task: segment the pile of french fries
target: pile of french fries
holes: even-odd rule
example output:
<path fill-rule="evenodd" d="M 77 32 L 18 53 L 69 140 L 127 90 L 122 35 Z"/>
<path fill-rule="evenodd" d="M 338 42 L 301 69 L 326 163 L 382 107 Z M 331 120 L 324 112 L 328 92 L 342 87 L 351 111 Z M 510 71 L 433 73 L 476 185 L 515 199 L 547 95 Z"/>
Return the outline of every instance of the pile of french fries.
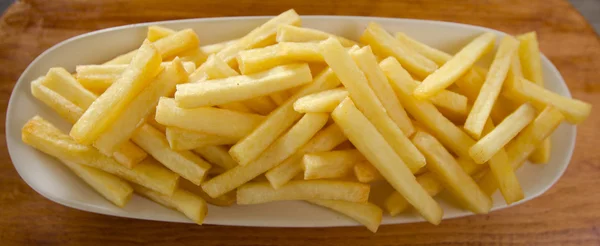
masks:
<path fill-rule="evenodd" d="M 77 65 L 74 75 L 63 68 L 53 68 L 44 76 L 30 83 L 32 94 L 73 125 L 69 133 L 63 132 L 39 116 L 34 117 L 22 128 L 22 138 L 25 143 L 58 159 L 100 194 L 122 208 L 134 192 L 180 212 L 201 225 L 208 211 L 207 203 L 219 206 L 238 204 L 256 204 L 286 200 L 301 200 L 344 214 L 375 232 L 382 220 L 382 206 L 394 217 L 411 207 L 432 224 L 439 224 L 444 214 L 434 196 L 446 188 L 463 207 L 477 214 L 488 213 L 492 207 L 491 195 L 498 189 L 508 205 L 525 198 L 515 172 L 527 160 L 541 164 L 549 161 L 551 147 L 549 136 L 563 120 L 574 125 L 581 122 L 590 114 L 591 104 L 561 96 L 544 88 L 540 55 L 535 33 L 504 37 L 495 51 L 496 34 L 489 32 L 476 37 L 456 54 L 452 55 L 428 46 L 402 33 L 393 36 L 376 23 L 370 23 L 358 41 L 301 26 L 301 18 L 293 9 L 271 19 L 239 39 L 201 47 L 196 33 L 190 29 L 177 31 L 158 26 L 149 26 L 147 38 L 139 48 L 100 65 Z M 370 189 L 373 182 L 387 182 L 394 190 L 382 205 L 369 202 Z M 484 54 L 496 52 L 490 67 L 475 64 Z"/>

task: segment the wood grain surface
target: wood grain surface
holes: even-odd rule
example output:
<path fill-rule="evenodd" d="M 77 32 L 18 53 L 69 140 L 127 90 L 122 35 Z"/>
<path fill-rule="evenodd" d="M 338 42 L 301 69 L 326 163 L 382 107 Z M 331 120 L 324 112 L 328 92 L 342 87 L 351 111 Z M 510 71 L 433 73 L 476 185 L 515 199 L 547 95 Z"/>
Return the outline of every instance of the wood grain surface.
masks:
<path fill-rule="evenodd" d="M 594 107 L 590 118 L 578 127 L 576 149 L 569 167 L 559 182 L 542 196 L 530 202 L 490 214 L 447 220 L 437 227 L 426 223 L 382 226 L 376 235 L 361 227 L 314 229 L 230 227 L 224 226 L 198 226 L 190 224 L 176 224 L 126 219 L 88 213 L 65 207 L 47 200 L 28 187 L 17 174 L 8 155 L 3 128 L 0 155 L 0 245 L 80 245 L 85 244 L 130 245 L 140 244 L 157 245 L 183 244 L 204 245 L 374 245 L 424 244 L 467 245 L 600 245 L 600 114 L 600 41 L 588 23 L 566 0 L 502 1 L 482 0 L 464 1 L 320 0 L 316 1 L 198 0 L 23 0 L 13 4 L 0 19 L 0 106 L 5 112 L 13 85 L 27 65 L 44 50 L 65 39 L 94 30 L 121 25 L 161 20 L 225 16 L 274 15 L 293 7 L 301 14 L 382 16 L 450 21 L 484 26 L 515 34 L 533 30 L 538 31 L 541 49 L 560 70 L 574 97 L 592 103 Z M 0 119 L 5 123 L 5 115 Z"/>

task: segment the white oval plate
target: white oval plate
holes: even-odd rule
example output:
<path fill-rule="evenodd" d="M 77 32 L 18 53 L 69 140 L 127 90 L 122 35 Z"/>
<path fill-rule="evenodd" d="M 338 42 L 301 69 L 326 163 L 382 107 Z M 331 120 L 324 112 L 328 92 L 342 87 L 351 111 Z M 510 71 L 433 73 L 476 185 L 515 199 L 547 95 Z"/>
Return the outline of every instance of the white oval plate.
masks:
<path fill-rule="evenodd" d="M 24 144 L 20 137 L 21 128 L 27 120 L 38 114 L 68 131 L 68 125 L 55 113 L 32 97 L 29 86 L 31 81 L 47 72 L 49 68 L 59 66 L 72 70 L 79 64 L 92 64 L 106 61 L 115 56 L 136 48 L 146 36 L 146 26 L 153 24 L 159 24 L 174 29 L 193 28 L 198 34 L 203 45 L 240 37 L 270 17 L 234 17 L 227 18 L 191 19 L 139 24 L 106 29 L 71 38 L 52 47 L 35 59 L 22 74 L 15 86 L 9 103 L 6 122 L 6 135 L 9 152 L 17 171 L 29 186 L 48 199 L 67 206 L 86 211 L 109 215 L 142 219 L 175 222 L 190 222 L 187 218 L 174 211 L 163 207 L 136 195 L 123 210 L 111 204 L 86 185 L 56 160 Z M 356 40 L 370 21 L 378 22 L 391 32 L 401 31 L 432 46 L 453 53 L 477 35 L 491 29 L 461 24 L 418 20 L 362 17 L 326 16 L 305 16 L 302 25 L 351 38 Z M 224 207 L 210 206 L 205 224 L 286 227 L 321 227 L 358 225 L 354 221 L 325 209 L 299 201 L 295 202 L 279 202 L 259 205 Z M 575 141 L 576 130 L 574 126 L 562 124 L 552 136 L 553 147 L 550 162 L 545 165 L 526 165 L 518 171 L 518 176 L 525 193 L 525 198 L 521 203 L 539 196 L 556 182 L 569 164 Z M 570 96 L 567 86 L 556 68 L 545 56 L 541 58 L 547 88 L 565 96 Z M 382 224 L 391 224 L 419 222 L 424 220 L 412 212 L 395 217 L 385 216 Z M 438 199 L 444 210 L 444 219 L 466 216 L 472 214 Z M 494 197 L 493 211 L 508 207 L 498 192 Z M 504 33 L 495 31 L 500 38 Z M 490 60 L 491 54 L 484 59 Z"/>

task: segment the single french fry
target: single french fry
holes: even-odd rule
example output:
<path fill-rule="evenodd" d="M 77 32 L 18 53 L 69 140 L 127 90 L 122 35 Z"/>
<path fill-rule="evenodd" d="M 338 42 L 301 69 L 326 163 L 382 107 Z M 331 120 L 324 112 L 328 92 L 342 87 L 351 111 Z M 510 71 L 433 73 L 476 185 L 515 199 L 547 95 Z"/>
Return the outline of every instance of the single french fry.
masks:
<path fill-rule="evenodd" d="M 486 162 L 512 139 L 535 118 L 535 109 L 529 104 L 527 103 L 522 105 L 514 112 L 508 116 L 493 130 L 481 139 L 470 148 L 469 153 L 470 155 L 476 163 L 481 164 Z"/>
<path fill-rule="evenodd" d="M 370 45 L 377 55 L 384 57 L 389 56 L 395 57 L 404 67 L 412 73 L 422 78 L 426 77 L 437 69 L 437 65 L 432 61 L 420 54 L 407 47 L 402 43 L 393 37 L 377 23 L 371 22 L 366 29 L 360 38 L 360 42 Z"/>
<path fill-rule="evenodd" d="M 441 110 L 446 110 L 451 113 L 462 118 L 464 116 L 468 115 L 468 98 L 458 93 L 451 91 L 447 90 L 443 90 L 428 99 L 434 105 Z M 417 80 L 413 82 L 418 83 Z"/>
<path fill-rule="evenodd" d="M 328 113 L 332 112 L 339 103 L 348 96 L 348 92 L 343 88 L 334 89 L 323 91 L 305 96 L 300 98 L 294 102 L 294 110 L 301 113 Z"/>
<path fill-rule="evenodd" d="M 265 23 L 251 31 L 246 35 L 235 42 L 227 46 L 217 53 L 216 54 L 217 56 L 230 65 L 235 62 L 235 58 L 240 51 L 257 47 L 261 44 L 266 44 L 275 43 L 275 38 L 277 31 L 277 27 L 282 24 L 299 25 L 301 22 L 300 16 L 292 8 L 271 19 Z"/>
<path fill-rule="evenodd" d="M 377 169 L 371 164 L 368 161 L 364 160 L 358 162 L 354 165 L 353 170 L 355 176 L 359 182 L 366 183 L 370 183 L 376 181 L 382 180 L 383 178 Z"/>
<path fill-rule="evenodd" d="M 316 76 L 313 82 L 303 87 L 284 103 L 268 115 L 266 119 L 249 134 L 242 139 L 231 148 L 229 152 L 234 160 L 239 163 L 246 164 L 257 158 L 274 140 L 296 122 L 303 115 L 293 110 L 293 103 L 299 98 L 305 95 L 337 87 L 340 82 L 331 70 L 327 69 L 320 74 Z"/>
<path fill-rule="evenodd" d="M 77 142 L 84 144 L 90 144 L 98 138 L 100 134 L 106 130 L 115 121 L 118 116 L 122 114 L 125 108 L 152 80 L 160 70 L 160 65 L 161 59 L 156 49 L 148 42 L 144 42 L 134 57 L 131 63 L 120 78 L 100 96 L 94 101 L 72 128 L 70 134 Z"/>
<path fill-rule="evenodd" d="M 522 69 L 522 74 L 524 78 L 537 84 L 544 87 L 544 81 L 542 68 L 541 61 L 541 54 L 539 48 L 536 32 L 530 32 L 519 36 L 517 38 L 520 42 L 518 52 Z"/>
<path fill-rule="evenodd" d="M 42 85 L 42 82 L 48 82 L 48 80 L 44 80 L 40 78 L 31 83 L 32 94 L 54 110 L 59 113 L 59 115 L 71 123 L 75 123 L 81 116 L 90 104 L 89 100 L 93 101 L 96 95 L 90 95 L 86 96 L 86 100 L 72 100 L 79 103 L 79 106 L 68 100 L 73 97 L 74 94 L 85 95 L 90 92 L 85 89 L 85 88 L 75 85 L 77 82 L 67 79 L 53 80 L 48 83 L 55 88 L 63 88 L 62 92 L 66 94 L 62 95 Z M 147 153 L 130 141 L 125 141 L 115 152 L 111 154 L 118 162 L 127 167 L 130 168 L 143 160 L 147 157 Z"/>
<path fill-rule="evenodd" d="M 495 38 L 495 34 L 490 32 L 480 35 L 460 50 L 455 56 L 426 78 L 425 79 L 414 92 L 414 96 L 420 99 L 428 98 L 436 94 L 441 90 L 448 87 L 469 69 L 482 56 L 493 48 Z"/>
<path fill-rule="evenodd" d="M 375 233 L 381 223 L 383 211 L 377 206 L 369 202 L 365 203 L 352 202 L 336 200 L 306 200 L 310 203 L 331 209 L 332 210 L 345 215 L 366 226 L 370 231 Z"/>
<path fill-rule="evenodd" d="M 387 142 L 402 159 L 411 170 L 415 172 L 425 165 L 425 159 L 422 155 L 407 137 L 412 133 L 409 128 L 405 134 L 389 116 L 375 93 L 369 86 L 367 79 L 345 49 L 341 46 L 337 40 L 331 38 L 319 44 L 325 60 L 349 92 L 350 98 L 355 101 L 357 106 L 369 119 L 376 127 L 379 132 L 383 135 Z M 410 123 L 406 126 L 412 126 Z"/>
<path fill-rule="evenodd" d="M 51 68 L 46 75 L 41 83 L 44 86 L 52 90 L 66 98 L 70 101 L 82 108 L 86 109 L 91 106 L 97 98 L 95 94 L 87 90 L 80 84 L 76 80 L 68 71 L 63 68 Z"/>
<path fill-rule="evenodd" d="M 198 185 L 203 181 L 207 171 L 211 168 L 210 164 L 206 162 L 201 158 L 189 151 L 176 151 L 171 149 L 165 135 L 151 126 L 146 124 L 138 128 L 137 132 L 132 139 L 135 143 L 147 152 L 169 169 L 195 184 Z"/>
<path fill-rule="evenodd" d="M 355 62 L 365 75 L 371 88 L 381 103 L 388 115 L 403 132 L 408 136 L 412 135 L 414 129 L 410 120 L 406 112 L 400 103 L 385 75 L 378 65 L 378 62 L 370 47 L 367 46 L 357 51 L 350 53 Z"/>
<path fill-rule="evenodd" d="M 49 155 L 62 160 L 73 162 L 96 168 L 115 175 L 129 181 L 146 187 L 166 195 L 172 194 L 177 185 L 179 177 L 178 175 L 161 166 L 158 162 L 151 158 L 147 158 L 130 169 L 118 163 L 113 159 L 102 154 L 93 147 L 80 144 L 48 122 L 39 116 L 35 116 L 26 123 L 22 130 L 22 140 L 27 144 Z"/>
<path fill-rule="evenodd" d="M 580 123 L 588 117 L 591 111 L 591 104 L 575 99 L 565 97 L 544 88 L 532 82 L 522 78 L 520 81 L 516 81 L 513 86 L 509 86 L 503 90 L 503 94 L 508 96 L 515 95 L 518 97 L 525 98 L 534 104 L 541 105 L 552 105 L 561 111 L 569 123 L 574 124 Z"/>
<path fill-rule="evenodd" d="M 316 43 L 304 43 L 280 42 L 280 43 L 262 48 L 240 51 L 237 56 L 237 62 L 241 73 L 247 75 L 267 70 L 280 65 L 301 62 L 323 62 L 323 58 L 319 51 L 318 44 Z"/>
<path fill-rule="evenodd" d="M 324 179 L 343 178 L 349 176 L 355 163 L 364 158 L 358 150 L 354 149 L 352 150 L 340 150 L 336 151 L 320 152 L 305 154 L 302 160 L 302 163 L 304 171 L 304 180 L 319 179 Z"/>
<path fill-rule="evenodd" d="M 459 165 L 451 154 L 432 136 L 424 132 L 417 132 L 413 137 L 413 141 L 418 148 L 422 151 L 427 158 L 428 162 L 426 167 L 444 182 L 454 195 L 466 203 L 471 210 L 476 213 L 488 213 L 492 206 L 492 200 L 479 187 L 475 182 Z"/>
<path fill-rule="evenodd" d="M 176 33 L 176 31 L 169 28 L 164 27 L 156 25 L 150 25 L 152 26 L 148 26 L 147 34 L 147 38 L 150 42 L 154 42 L 158 40 L 166 37 L 175 33 Z"/>
<path fill-rule="evenodd" d="M 154 201 L 166 207 L 174 209 L 182 213 L 197 224 L 202 225 L 205 217 L 208 211 L 208 207 L 205 200 L 193 193 L 179 188 L 174 191 L 172 195 L 165 195 L 138 185 L 134 185 L 134 188 L 137 193 Z"/>
<path fill-rule="evenodd" d="M 203 83 L 193 83 L 178 85 L 175 95 L 175 99 L 180 107 L 188 108 L 218 105 L 255 98 L 309 83 L 313 80 L 307 64 L 292 64 L 279 66 L 264 72 L 251 75 L 246 75 L 231 77 L 223 79 L 207 81 Z"/>
<path fill-rule="evenodd" d="M 184 179 L 182 179 L 179 184 L 180 188 L 196 194 L 208 203 L 215 206 L 226 207 L 234 205 L 236 200 L 236 192 L 234 191 L 223 195 L 216 198 L 211 197 L 203 191 L 201 187 L 194 184 Z"/>
<path fill-rule="evenodd" d="M 229 40 L 227 41 L 223 41 L 223 42 L 206 45 L 200 47 L 201 51 L 205 54 L 209 55 L 217 53 L 226 47 L 231 45 L 238 41 L 239 40 Z"/>
<path fill-rule="evenodd" d="M 245 165 L 239 165 L 212 179 L 202 184 L 203 190 L 212 197 L 217 197 L 229 192 L 246 183 L 279 164 L 290 156 L 311 139 L 325 124 L 329 117 L 327 114 L 312 114 L 307 114 L 286 133 L 280 137 L 272 144 L 255 160 Z"/>
<path fill-rule="evenodd" d="M 225 137 L 217 135 L 183 129 L 182 128 L 169 126 L 166 129 L 165 133 L 168 141 L 171 148 L 175 150 L 191 150 L 196 148 L 200 148 L 205 146 L 218 145 L 235 144 L 239 139 L 237 138 Z"/>
<path fill-rule="evenodd" d="M 176 58 L 171 64 L 167 65 L 163 71 L 127 105 L 122 114 L 116 118 L 112 124 L 101 134 L 94 143 L 94 146 L 100 150 L 104 154 L 110 156 L 114 152 L 125 142 L 133 136 L 135 131 L 139 127 L 140 123 L 145 121 L 146 117 L 154 111 L 158 102 L 161 97 L 169 95 L 175 88 L 176 84 L 187 81 L 187 75 L 180 60 Z"/>
<path fill-rule="evenodd" d="M 223 146 L 209 145 L 210 146 L 205 146 L 193 149 L 193 151 L 198 154 L 206 160 L 212 164 L 219 166 L 227 170 L 233 168 L 238 165 L 231 157 L 228 152 L 228 148 Z"/>
<path fill-rule="evenodd" d="M 329 151 L 348 139 L 346 137 L 338 126 L 334 124 L 332 124 L 320 131 L 308 142 L 301 148 L 279 165 L 271 169 L 264 174 L 273 187 L 277 189 L 289 181 L 302 172 L 302 167 L 301 162 L 304 155 L 308 153 Z"/>
<path fill-rule="evenodd" d="M 60 161 L 72 171 L 86 183 L 108 200 L 119 207 L 124 207 L 130 199 L 134 189 L 126 182 L 116 176 L 98 169 L 68 161 L 61 160 Z"/>
<path fill-rule="evenodd" d="M 512 167 L 515 170 L 519 169 L 523 163 L 527 160 L 528 156 L 541 144 L 544 139 L 548 138 L 551 134 L 560 124 L 565 118 L 558 109 L 552 106 L 547 106 L 536 118 L 533 122 L 523 129 L 517 137 L 507 144 L 505 149 L 508 156 L 508 162 Z M 479 184 L 482 189 L 489 195 L 492 195 L 498 188 L 498 184 L 492 172 L 489 172 L 480 179 Z"/>
<path fill-rule="evenodd" d="M 529 157 L 529 161 L 536 164 L 544 164 L 548 162 L 549 161 L 552 148 L 551 142 L 549 138 L 546 138 L 540 145 Z"/>
<path fill-rule="evenodd" d="M 426 190 L 429 195 L 434 196 L 441 192 L 444 188 L 443 182 L 432 172 L 427 172 L 423 174 L 416 177 L 417 182 Z M 408 202 L 401 194 L 397 192 L 393 192 L 384 202 L 384 206 L 390 215 L 394 216 L 402 212 L 410 206 Z M 484 169 L 486 165 L 481 165 L 475 164 L 472 160 L 464 158 L 459 158 L 455 161 L 457 161 L 462 169 L 469 175 L 473 175 Z"/>
<path fill-rule="evenodd" d="M 350 47 L 358 44 L 351 40 L 344 38 L 340 36 L 336 36 L 329 33 L 310 28 L 300 27 L 289 25 L 283 24 L 278 26 L 277 32 L 276 41 L 280 43 L 285 42 L 316 42 L 325 40 L 331 37 L 336 38 L 342 45 L 346 47 Z"/>
<path fill-rule="evenodd" d="M 502 85 L 507 76 L 511 62 L 518 48 L 519 42 L 510 36 L 506 36 L 502 39 L 485 81 L 471 110 L 464 125 L 465 130 L 477 139 L 479 139 L 486 121 L 489 117 L 498 96 L 502 88 Z"/>
<path fill-rule="evenodd" d="M 452 58 L 452 56 L 446 53 L 431 47 L 420 42 L 414 39 L 403 33 L 399 32 L 394 37 L 407 46 L 412 49 L 434 62 L 440 67 Z"/>
<path fill-rule="evenodd" d="M 344 133 L 357 149 L 372 163 L 391 185 L 409 201 L 425 219 L 434 224 L 438 224 L 441 220 L 443 213 L 439 205 L 417 182 L 415 178 L 399 156 L 387 143 L 384 138 L 377 130 L 373 124 L 355 107 L 350 99 L 345 99 L 336 109 L 332 114 L 333 119 L 340 127 Z"/>
<path fill-rule="evenodd" d="M 353 202 L 367 202 L 370 191 L 369 185 L 356 182 L 321 180 L 301 180 L 297 181 L 291 181 L 284 185 L 278 189 L 274 189 L 268 182 L 250 183 L 240 186 L 237 191 L 237 204 L 258 204 L 276 201 L 291 200 L 307 200 L 316 199 L 339 200 Z"/>
<path fill-rule="evenodd" d="M 405 108 L 417 121 L 426 126 L 431 133 L 450 150 L 459 156 L 470 158 L 469 153 L 469 148 L 476 142 L 463 131 L 446 118 L 429 102 L 425 100 L 419 100 L 412 96 L 412 93 L 417 86 L 406 70 L 405 71 L 395 58 L 387 58 L 379 64 L 389 79 L 402 104 Z"/>
<path fill-rule="evenodd" d="M 246 136 L 263 121 L 264 117 L 259 115 L 244 113 L 222 109 L 207 107 L 188 109 L 178 107 L 174 99 L 162 97 L 159 101 L 156 113 L 156 120 L 160 123 L 167 126 L 173 126 L 194 131 L 231 138 L 239 139 Z M 198 119 L 202 119 L 200 122 Z"/>

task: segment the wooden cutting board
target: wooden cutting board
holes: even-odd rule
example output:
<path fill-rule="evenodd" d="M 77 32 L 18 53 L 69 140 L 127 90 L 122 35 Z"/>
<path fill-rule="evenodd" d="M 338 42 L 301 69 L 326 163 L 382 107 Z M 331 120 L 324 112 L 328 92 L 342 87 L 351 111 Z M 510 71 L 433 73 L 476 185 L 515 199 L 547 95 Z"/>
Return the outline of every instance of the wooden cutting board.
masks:
<path fill-rule="evenodd" d="M 75 0 L 22 0 L 14 4 L 5 12 L 0 21 L 0 108 L 6 109 L 13 85 L 27 65 L 44 50 L 61 41 L 80 34 L 104 28 L 127 24 L 175 19 L 227 16 L 274 15 L 293 7 L 302 15 L 356 15 L 439 20 L 484 26 L 513 34 L 534 30 L 538 32 L 541 49 L 562 73 L 574 97 L 594 104 L 592 114 L 578 129 L 576 149 L 569 167 L 559 182 L 542 196 L 524 204 L 490 214 L 443 221 L 442 225 L 436 226 L 425 223 L 382 226 L 375 235 L 361 227 L 300 229 L 203 226 L 135 220 L 93 214 L 65 207 L 47 200 L 28 187 L 17 174 L 7 152 L 3 128 L 0 157 L 0 245 L 45 244 L 58 245 L 105 244 L 132 245 L 136 244 L 265 245 L 385 245 L 408 244 L 505 244 L 600 245 L 600 125 L 600 43 L 598 37 L 587 22 L 566 0 L 504 1 L 453 1 L 439 0 L 435 1 L 351 0 L 346 1 L 322 0 L 311 2 L 299 0 L 282 1 L 220 0 L 107 0 L 97 1 Z"/>

